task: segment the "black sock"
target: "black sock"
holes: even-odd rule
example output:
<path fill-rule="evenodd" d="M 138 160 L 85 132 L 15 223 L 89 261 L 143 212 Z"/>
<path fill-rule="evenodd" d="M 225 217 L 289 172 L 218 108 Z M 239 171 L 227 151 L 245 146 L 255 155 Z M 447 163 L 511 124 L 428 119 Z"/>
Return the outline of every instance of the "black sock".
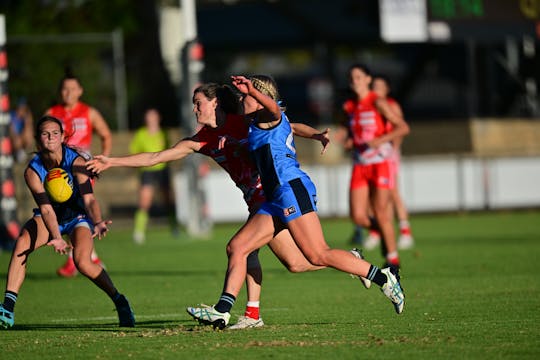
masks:
<path fill-rule="evenodd" d="M 381 251 L 381 254 L 385 259 L 387 254 L 387 250 L 385 240 L 379 224 L 375 217 L 369 217 L 370 221 L 370 230 L 374 230 L 378 232 L 381 238 L 381 243 L 380 241 L 381 247 L 380 246 Z"/>
<path fill-rule="evenodd" d="M 357 225 L 356 224 L 354 231 L 353 238 L 354 242 L 361 243 L 362 243 L 363 237 L 363 229 L 361 226 Z"/>
<path fill-rule="evenodd" d="M 369 228 L 370 230 L 374 230 L 380 233 L 381 231 L 379 224 L 375 217 L 369 216 L 370 224 Z"/>
<path fill-rule="evenodd" d="M 114 301 L 114 296 L 118 296 L 118 292 L 109 276 L 107 272 L 103 269 L 102 269 L 98 276 L 94 278 L 88 278 L 101 289 Z"/>
<path fill-rule="evenodd" d="M 234 304 L 236 299 L 234 295 L 224 292 L 223 292 L 218 302 L 215 306 L 214 309 L 222 313 L 229 312 Z"/>
<path fill-rule="evenodd" d="M 14 311 L 14 307 L 17 300 L 17 293 L 10 291 L 6 291 L 5 294 L 3 305 L 4 309 L 8 311 L 12 312 Z"/>
<path fill-rule="evenodd" d="M 381 272 L 379 268 L 375 265 L 371 265 L 368 274 L 367 278 L 372 281 L 376 283 L 377 285 L 382 286 L 387 282 L 387 276 Z"/>
<path fill-rule="evenodd" d="M 116 290 L 116 293 L 112 296 L 111 297 L 112 301 L 116 304 L 120 299 L 121 298 L 121 294 Z"/>

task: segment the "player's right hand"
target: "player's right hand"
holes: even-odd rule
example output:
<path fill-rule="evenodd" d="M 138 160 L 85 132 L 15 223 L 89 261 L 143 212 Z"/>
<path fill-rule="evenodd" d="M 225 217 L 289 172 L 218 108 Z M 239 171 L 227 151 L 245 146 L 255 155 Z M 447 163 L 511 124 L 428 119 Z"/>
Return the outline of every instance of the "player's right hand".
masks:
<path fill-rule="evenodd" d="M 48 242 L 47 245 L 50 246 L 54 247 L 55 252 L 59 253 L 60 254 L 67 254 L 71 247 L 64 239 L 60 238 L 56 239 L 53 239 Z"/>

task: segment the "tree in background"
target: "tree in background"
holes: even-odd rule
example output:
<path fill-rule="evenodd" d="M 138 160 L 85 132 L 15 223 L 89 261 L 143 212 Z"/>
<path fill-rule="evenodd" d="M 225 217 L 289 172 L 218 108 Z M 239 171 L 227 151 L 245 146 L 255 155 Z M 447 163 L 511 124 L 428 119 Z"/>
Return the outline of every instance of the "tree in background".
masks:
<path fill-rule="evenodd" d="M 24 95 L 36 113 L 43 111 L 56 99 L 58 80 L 68 68 L 85 82 L 85 100 L 99 105 L 113 130 L 117 128 L 113 79 L 113 56 L 110 42 L 90 42 L 87 37 L 93 34 L 106 34 L 121 28 L 124 36 L 128 100 L 128 110 L 130 114 L 140 114 L 149 103 L 162 109 L 165 127 L 178 124 L 176 91 L 173 87 L 162 63 L 157 32 L 158 26 L 156 1 L 144 0 L 133 2 L 128 0 L 92 1 L 50 1 L 19 0 L 0 2 L 0 12 L 6 15 L 7 40 L 10 68 L 9 90 L 12 98 Z M 71 42 L 65 42 L 72 39 L 71 34 L 86 34 Z M 136 127 L 137 123 L 129 126 Z"/>

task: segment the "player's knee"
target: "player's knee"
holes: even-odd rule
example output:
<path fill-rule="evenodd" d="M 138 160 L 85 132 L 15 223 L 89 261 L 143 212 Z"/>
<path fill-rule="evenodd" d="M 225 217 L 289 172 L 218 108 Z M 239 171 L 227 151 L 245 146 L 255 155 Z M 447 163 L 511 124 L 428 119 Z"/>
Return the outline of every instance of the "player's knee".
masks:
<path fill-rule="evenodd" d="M 296 256 L 290 256 L 287 258 L 279 259 L 289 272 L 294 273 L 300 273 L 313 270 L 316 266 L 307 259 L 306 257 L 302 256 L 294 257 Z"/>
<path fill-rule="evenodd" d="M 387 211 L 385 211 L 382 209 L 380 210 L 375 212 L 375 217 L 377 220 L 379 224 L 389 222 L 393 221 L 389 215 L 387 215 Z"/>
<path fill-rule="evenodd" d="M 307 255 L 307 259 L 311 265 L 318 266 L 328 266 L 327 256 L 326 255 L 326 251 L 321 251 L 323 252 L 312 254 L 308 256 Z"/>
<path fill-rule="evenodd" d="M 313 266 L 311 263 L 303 262 L 296 262 L 294 263 L 290 263 L 286 264 L 287 270 L 292 273 L 300 273 L 305 272 L 310 270 Z"/>
<path fill-rule="evenodd" d="M 17 257 L 21 258 L 23 256 L 17 256 L 20 254 L 24 254 L 28 256 L 33 253 L 35 249 L 31 246 L 30 242 L 23 239 L 19 238 L 15 244 L 15 246 L 12 253 L 13 257 Z"/>
<path fill-rule="evenodd" d="M 243 253 L 243 251 L 242 247 L 237 245 L 233 243 L 229 243 L 226 248 L 227 257 L 231 258 L 229 257 L 237 256 Z"/>
<path fill-rule="evenodd" d="M 75 266 L 80 273 L 86 276 L 91 272 L 91 269 L 94 264 L 92 263 L 91 259 L 84 259 L 78 258 L 74 256 L 74 258 L 73 258 Z"/>
<path fill-rule="evenodd" d="M 239 237 L 235 237 L 227 244 L 226 249 L 227 255 L 230 259 L 231 256 L 248 256 L 252 250 L 252 249 L 249 248 L 249 241 L 246 240 L 248 239 L 243 239 Z"/>
<path fill-rule="evenodd" d="M 368 216 L 363 214 L 352 214 L 351 217 L 354 223 L 357 225 L 364 227 L 369 227 L 370 225 L 370 220 Z"/>

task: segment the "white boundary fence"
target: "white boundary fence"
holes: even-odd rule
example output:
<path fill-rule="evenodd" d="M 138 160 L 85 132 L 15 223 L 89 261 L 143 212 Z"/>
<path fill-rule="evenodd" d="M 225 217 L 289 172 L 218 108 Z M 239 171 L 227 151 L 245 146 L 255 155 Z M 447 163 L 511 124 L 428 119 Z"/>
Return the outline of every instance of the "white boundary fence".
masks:
<path fill-rule="evenodd" d="M 468 156 L 447 155 L 449 156 L 403 157 L 401 166 L 399 182 L 401 193 L 411 213 L 453 211 L 482 210 L 514 208 L 540 207 L 540 157 L 513 157 L 483 158 Z M 302 167 L 310 176 L 317 187 L 319 216 L 324 217 L 339 217 L 348 216 L 348 192 L 351 167 L 350 163 L 339 165 L 314 165 Z M 226 173 L 220 169 L 214 169 L 204 180 L 210 216 L 214 222 L 243 221 L 247 218 L 247 211 L 240 190 L 235 187 Z M 174 174 L 174 183 L 177 200 L 177 216 L 180 222 L 185 223 L 187 216 L 182 199 L 187 199 L 187 191 L 186 178 L 182 171 Z"/>

